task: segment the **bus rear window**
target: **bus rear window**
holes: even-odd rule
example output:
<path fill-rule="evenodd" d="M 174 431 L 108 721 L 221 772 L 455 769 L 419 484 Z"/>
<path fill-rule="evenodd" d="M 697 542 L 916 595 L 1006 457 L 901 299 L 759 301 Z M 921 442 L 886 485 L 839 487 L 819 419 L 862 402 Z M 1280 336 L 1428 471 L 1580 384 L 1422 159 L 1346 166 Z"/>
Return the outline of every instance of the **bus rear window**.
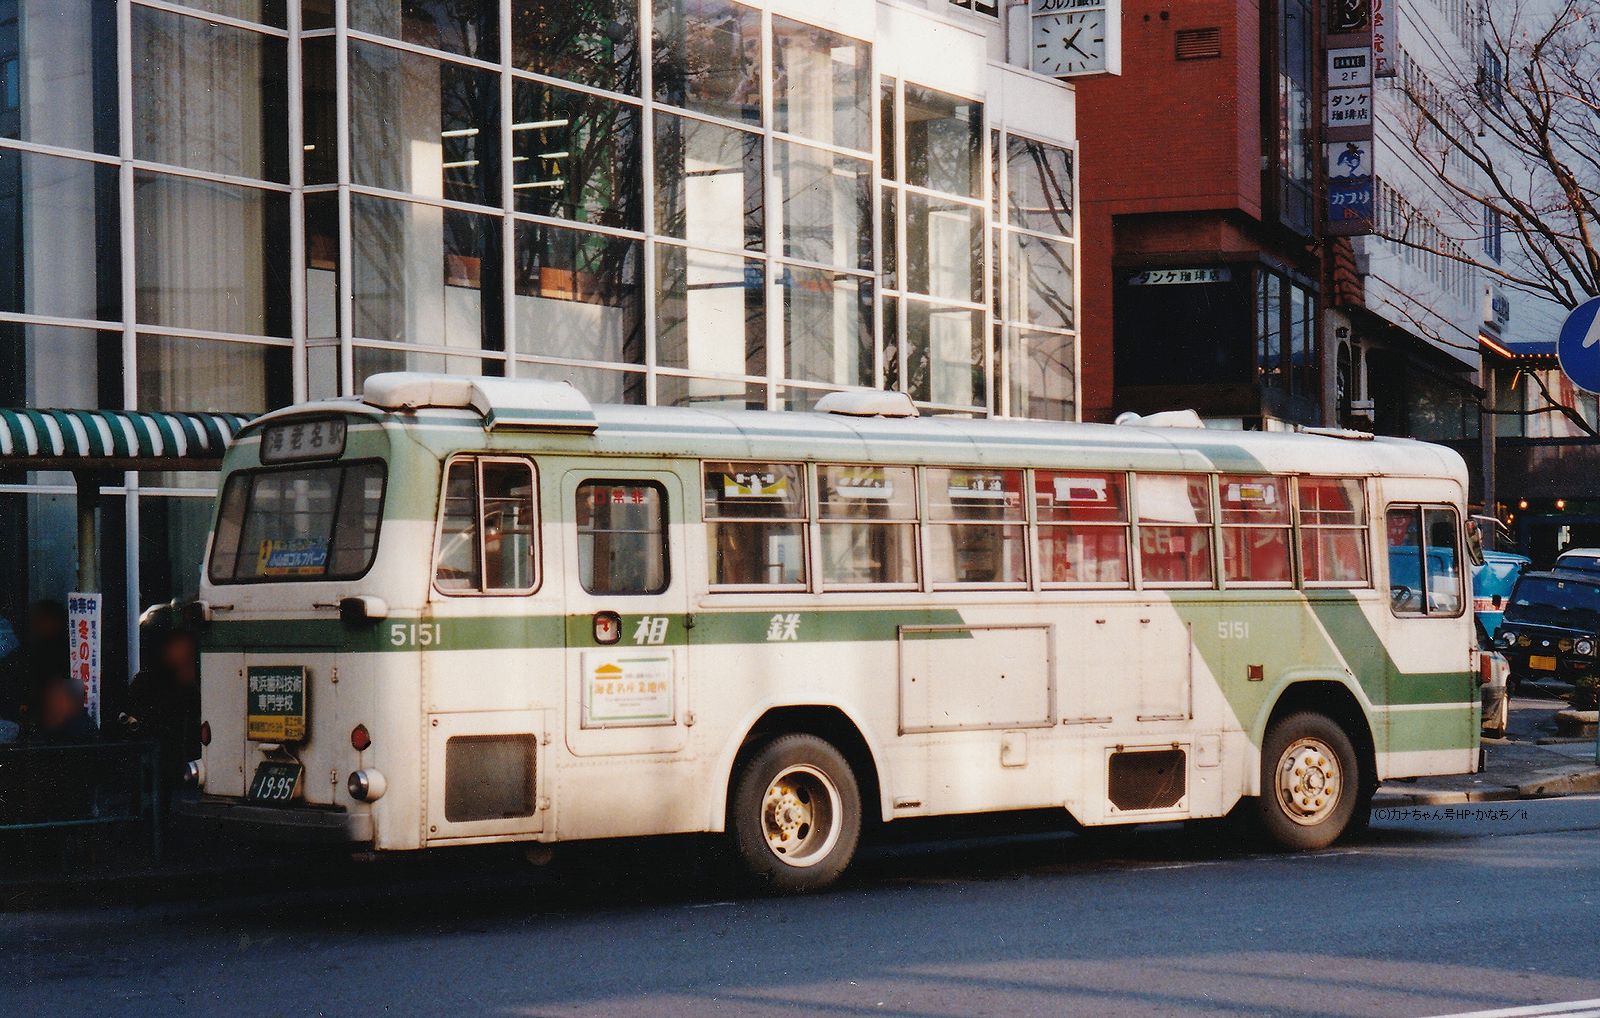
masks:
<path fill-rule="evenodd" d="M 347 579 L 363 575 L 371 565 L 376 548 L 385 484 L 384 464 L 369 461 L 345 464 L 291 467 L 233 474 L 223 493 L 209 570 L 210 579 L 215 583 Z"/>

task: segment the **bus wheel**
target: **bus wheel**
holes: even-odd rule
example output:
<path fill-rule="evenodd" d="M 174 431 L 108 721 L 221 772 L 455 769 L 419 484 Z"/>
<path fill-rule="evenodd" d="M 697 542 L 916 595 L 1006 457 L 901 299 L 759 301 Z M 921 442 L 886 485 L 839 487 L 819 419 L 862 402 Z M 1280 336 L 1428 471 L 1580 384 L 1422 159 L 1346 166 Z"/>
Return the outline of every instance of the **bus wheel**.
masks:
<path fill-rule="evenodd" d="M 1350 823 L 1361 796 L 1361 776 L 1357 755 L 1347 734 L 1332 719 L 1315 712 L 1298 712 L 1278 720 L 1267 732 L 1262 751 L 1261 793 L 1257 804 L 1266 834 L 1279 845 L 1294 850 L 1320 849 L 1333 843 Z"/>
<path fill-rule="evenodd" d="M 768 889 L 782 893 L 801 893 L 825 888 L 840 876 L 856 851 L 862 827 L 861 801 L 857 781 L 847 761 L 832 744 L 811 734 L 789 734 L 766 743 L 745 764 L 737 776 L 729 824 L 735 848 L 748 871 Z"/>

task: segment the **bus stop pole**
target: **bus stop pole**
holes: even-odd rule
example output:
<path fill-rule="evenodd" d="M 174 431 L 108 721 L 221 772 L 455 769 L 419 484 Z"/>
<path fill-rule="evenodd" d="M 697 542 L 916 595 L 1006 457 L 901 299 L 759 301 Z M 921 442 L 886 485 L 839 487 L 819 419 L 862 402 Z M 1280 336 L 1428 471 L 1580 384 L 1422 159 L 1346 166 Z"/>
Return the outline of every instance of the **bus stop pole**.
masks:
<path fill-rule="evenodd" d="M 99 551 L 97 538 L 96 515 L 100 501 L 100 488 L 98 475 L 90 471 L 74 471 L 74 478 L 76 486 L 77 552 L 77 589 L 82 592 L 99 592 L 100 586 Z"/>

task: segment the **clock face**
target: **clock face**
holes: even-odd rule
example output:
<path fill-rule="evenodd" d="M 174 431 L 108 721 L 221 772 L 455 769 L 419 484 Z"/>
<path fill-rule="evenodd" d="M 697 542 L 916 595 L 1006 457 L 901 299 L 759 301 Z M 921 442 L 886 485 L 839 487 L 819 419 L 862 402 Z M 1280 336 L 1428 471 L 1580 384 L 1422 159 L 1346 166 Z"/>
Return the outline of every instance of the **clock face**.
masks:
<path fill-rule="evenodd" d="M 1036 72 L 1056 76 L 1073 75 L 1103 71 L 1106 67 L 1106 11 L 1100 9 L 1034 17 L 1032 34 L 1034 47 L 1031 67 Z"/>

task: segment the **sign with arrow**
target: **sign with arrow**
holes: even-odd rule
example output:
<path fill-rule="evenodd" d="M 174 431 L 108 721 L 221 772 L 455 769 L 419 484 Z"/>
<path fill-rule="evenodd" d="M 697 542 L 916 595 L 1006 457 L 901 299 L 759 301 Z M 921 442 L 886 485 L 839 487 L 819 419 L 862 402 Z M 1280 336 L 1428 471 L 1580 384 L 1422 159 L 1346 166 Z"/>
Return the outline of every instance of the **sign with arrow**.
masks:
<path fill-rule="evenodd" d="M 1600 393 L 1600 297 L 1592 297 L 1570 311 L 1561 328 L 1557 343 L 1557 354 L 1561 369 L 1576 386 L 1590 393 Z"/>

